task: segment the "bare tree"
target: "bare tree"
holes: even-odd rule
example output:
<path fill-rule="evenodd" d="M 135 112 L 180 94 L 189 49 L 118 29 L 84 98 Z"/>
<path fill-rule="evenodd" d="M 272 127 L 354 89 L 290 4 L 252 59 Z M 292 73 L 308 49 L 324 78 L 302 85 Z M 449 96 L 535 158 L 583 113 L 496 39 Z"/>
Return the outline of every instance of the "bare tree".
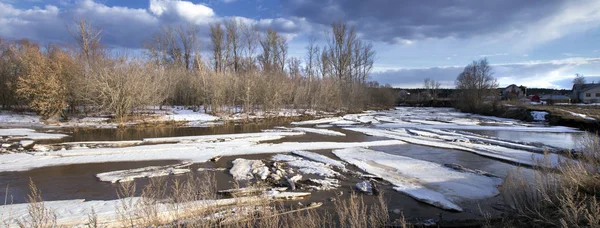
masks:
<path fill-rule="evenodd" d="M 243 64 L 246 70 L 255 69 L 255 60 L 254 56 L 256 52 L 257 46 L 258 48 L 260 38 L 260 34 L 258 30 L 255 26 L 245 23 L 241 23 L 240 25 L 243 37 L 245 49 L 245 52 Z"/>
<path fill-rule="evenodd" d="M 318 55 L 320 52 L 319 47 L 315 45 L 316 41 L 316 40 L 315 36 L 311 35 L 309 38 L 308 44 L 306 48 L 307 53 L 305 59 L 305 65 L 304 72 L 310 82 L 312 82 L 316 76 L 317 75 L 316 71 L 318 71 L 317 67 L 316 67 L 318 60 Z"/>
<path fill-rule="evenodd" d="M 576 75 L 575 73 L 575 78 L 573 80 L 573 84 L 584 84 L 586 83 L 586 79 L 585 79 L 584 75 L 577 73 Z"/>
<path fill-rule="evenodd" d="M 181 26 L 177 28 L 177 32 L 182 48 L 178 48 L 183 52 L 182 57 L 183 55 L 183 64 L 187 70 L 191 70 L 193 66 L 194 62 L 194 55 L 199 54 L 194 51 L 198 50 L 199 40 L 197 37 L 198 33 L 198 27 L 190 23 L 185 26 Z"/>
<path fill-rule="evenodd" d="M 72 29 L 67 26 L 67 30 L 71 33 L 71 35 L 76 41 L 80 48 L 80 49 L 84 56 L 87 63 L 89 64 L 99 53 L 102 30 L 98 29 L 92 25 L 85 19 L 81 18 L 81 19 L 75 21 L 76 26 Z"/>
<path fill-rule="evenodd" d="M 216 23 L 210 25 L 212 47 L 212 55 L 213 67 L 215 72 L 221 72 L 224 70 L 225 58 L 225 43 L 223 38 L 224 36 L 224 32 L 222 27 L 220 23 Z"/>
<path fill-rule="evenodd" d="M 437 98 L 439 89 L 440 89 L 441 85 L 438 81 L 432 80 L 431 78 L 428 78 L 424 79 L 424 88 L 431 98 L 435 100 Z"/>
<path fill-rule="evenodd" d="M 465 111 L 472 112 L 480 111 L 486 100 L 494 100 L 496 95 L 497 95 L 495 89 L 499 86 L 496 80 L 492 75 L 492 69 L 485 57 L 483 59 L 473 62 L 465 67 L 462 73 L 460 73 L 455 82 L 456 88 L 460 94 L 460 98 L 459 107 Z"/>
<path fill-rule="evenodd" d="M 227 53 L 228 65 L 232 65 L 233 69 L 233 72 L 239 72 L 239 65 L 240 60 L 239 56 L 241 47 L 240 48 L 241 42 L 239 24 L 237 19 L 230 19 L 225 24 L 227 35 Z"/>

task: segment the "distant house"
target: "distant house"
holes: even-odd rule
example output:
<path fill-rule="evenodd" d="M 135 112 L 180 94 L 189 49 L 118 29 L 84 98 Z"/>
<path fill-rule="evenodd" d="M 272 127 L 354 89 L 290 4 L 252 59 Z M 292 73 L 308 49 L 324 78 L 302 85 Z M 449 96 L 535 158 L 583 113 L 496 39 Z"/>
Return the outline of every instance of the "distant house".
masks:
<path fill-rule="evenodd" d="M 502 99 L 505 100 L 518 100 L 522 99 L 526 97 L 526 87 L 522 86 L 518 86 L 514 84 L 511 84 L 502 91 Z"/>
<path fill-rule="evenodd" d="M 552 94 L 554 95 L 542 95 L 540 98 L 541 101 L 546 103 L 547 104 L 567 103 L 571 103 L 571 99 L 569 96 L 563 95 L 558 95 Z"/>
<path fill-rule="evenodd" d="M 530 95 L 532 96 L 528 96 L 528 97 L 531 102 L 535 102 L 538 103 L 542 100 L 541 99 L 538 95 Z"/>
<path fill-rule="evenodd" d="M 592 83 L 593 84 L 574 84 L 573 87 L 573 92 L 572 96 L 577 102 L 590 103 L 595 103 L 600 102 L 600 84 L 596 84 Z"/>

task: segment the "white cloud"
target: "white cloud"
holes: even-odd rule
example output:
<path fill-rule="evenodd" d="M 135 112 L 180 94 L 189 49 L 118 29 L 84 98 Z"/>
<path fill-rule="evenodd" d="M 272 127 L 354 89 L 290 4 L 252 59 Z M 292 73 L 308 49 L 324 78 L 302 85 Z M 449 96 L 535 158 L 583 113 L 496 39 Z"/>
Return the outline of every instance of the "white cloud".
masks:
<path fill-rule="evenodd" d="M 198 24 L 203 22 L 212 17 L 216 15 L 215 14 L 212 9 L 208 7 L 201 4 L 195 4 L 191 2 L 187 1 L 171 0 L 150 0 L 149 10 L 155 15 L 160 17 L 161 16 L 169 17 L 172 19 L 177 18 L 182 19 L 186 21 Z"/>
<path fill-rule="evenodd" d="M 140 48 L 142 43 L 147 40 L 155 33 L 159 31 L 161 25 L 168 24 L 192 23 L 198 26 L 202 37 L 207 39 L 208 31 L 208 23 L 229 19 L 231 17 L 218 17 L 210 7 L 200 4 L 195 4 L 190 1 L 176 0 L 149 0 L 148 8 L 135 8 L 116 6 L 109 6 L 93 0 L 79 0 L 73 3 L 58 6 L 48 5 L 43 8 L 19 9 L 8 3 L 0 3 L 0 37 L 15 39 L 31 39 L 43 42 L 73 42 L 64 25 L 72 25 L 74 19 L 83 18 L 102 30 L 103 42 L 110 47 Z M 242 17 L 235 17 L 247 23 L 259 25 L 260 29 L 272 28 L 292 40 L 299 32 L 310 29 L 308 22 L 301 18 L 266 18 L 258 20 Z"/>

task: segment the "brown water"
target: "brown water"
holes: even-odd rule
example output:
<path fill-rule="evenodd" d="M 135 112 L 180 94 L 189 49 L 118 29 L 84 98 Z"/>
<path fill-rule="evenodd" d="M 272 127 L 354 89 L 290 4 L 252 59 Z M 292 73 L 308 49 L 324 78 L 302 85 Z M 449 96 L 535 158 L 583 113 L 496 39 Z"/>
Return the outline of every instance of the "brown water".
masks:
<path fill-rule="evenodd" d="M 26 202 L 29 180 L 33 180 L 42 193 L 43 199 L 47 201 L 73 199 L 100 200 L 116 199 L 116 184 L 100 181 L 95 177 L 96 173 L 150 166 L 174 164 L 178 161 L 154 161 L 150 162 L 130 162 L 70 165 L 40 168 L 22 172 L 0 172 L 0 203 L 5 202 L 22 203 Z M 72 136 L 60 141 L 93 141 L 116 140 L 133 140 L 145 138 L 254 132 L 282 125 L 279 123 L 269 123 L 265 124 L 226 125 L 207 128 L 175 127 L 151 128 L 101 129 L 72 131 Z M 481 201 L 466 202 L 460 203 L 466 210 L 459 213 L 446 211 L 417 201 L 392 189 L 390 185 L 380 186 L 384 190 L 391 215 L 400 218 L 392 210 L 401 209 L 409 221 L 421 221 L 427 219 L 441 219 L 444 225 L 468 224 L 482 218 L 479 211 L 479 207 L 497 213 L 492 207 L 500 201 L 499 196 Z M 456 163 L 469 168 L 483 170 L 502 177 L 516 166 L 462 151 L 443 149 L 409 144 L 372 148 L 385 152 L 443 164 L 448 163 Z M 380 140 L 385 139 L 336 128 L 329 128 L 347 134 L 346 137 L 327 136 L 309 133 L 299 136 L 288 137 L 271 143 L 290 142 L 313 142 L 317 141 L 354 142 Z M 335 191 L 324 191 L 316 192 L 301 202 L 308 203 L 318 201 L 325 203 L 321 210 L 333 210 L 333 203 L 327 199 L 335 196 L 336 191 L 344 191 L 346 195 L 360 179 L 351 177 L 342 181 L 342 187 Z M 230 168 L 232 160 L 239 157 L 251 159 L 261 159 L 270 158 L 271 154 L 254 155 L 229 157 L 224 158 L 215 163 L 210 162 L 192 165 L 192 174 L 197 176 L 200 172 L 194 171 L 199 167 L 215 167 Z M 226 189 L 233 187 L 233 180 L 227 171 L 211 171 L 215 175 L 219 189 Z M 321 150 L 316 152 L 335 158 L 330 150 Z M 139 189 L 148 181 L 143 179 L 135 181 Z M 374 202 L 375 198 L 371 196 L 366 196 L 365 201 L 369 203 Z M 185 174 L 167 178 L 186 178 Z M 507 135 L 495 134 L 503 139 Z M 530 136 L 535 137 L 535 133 Z"/>

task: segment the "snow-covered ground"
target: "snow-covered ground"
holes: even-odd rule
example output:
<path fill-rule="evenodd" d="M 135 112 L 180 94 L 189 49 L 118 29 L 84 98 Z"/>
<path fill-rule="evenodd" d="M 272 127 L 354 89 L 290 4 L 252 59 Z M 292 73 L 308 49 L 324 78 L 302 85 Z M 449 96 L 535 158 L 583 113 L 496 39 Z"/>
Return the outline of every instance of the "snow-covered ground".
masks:
<path fill-rule="evenodd" d="M 545 121 L 548 114 L 548 112 L 542 111 L 531 111 L 531 113 L 530 113 L 533 118 L 534 121 Z"/>
<path fill-rule="evenodd" d="M 588 116 L 584 114 L 576 113 L 572 112 L 568 112 L 572 115 L 575 116 L 580 117 L 587 120 L 595 120 L 597 119 Z"/>
<path fill-rule="evenodd" d="M 462 211 L 463 210 L 459 205 L 462 201 L 488 198 L 498 194 L 497 186 L 501 183 L 501 179 L 489 177 L 468 172 L 462 172 L 451 169 L 439 164 L 415 159 L 403 156 L 393 155 L 378 151 L 361 148 L 348 148 L 348 149 L 333 150 L 334 154 L 343 160 L 356 166 L 364 171 L 379 177 L 393 184 L 395 190 L 402 192 L 420 201 L 448 210 Z"/>

